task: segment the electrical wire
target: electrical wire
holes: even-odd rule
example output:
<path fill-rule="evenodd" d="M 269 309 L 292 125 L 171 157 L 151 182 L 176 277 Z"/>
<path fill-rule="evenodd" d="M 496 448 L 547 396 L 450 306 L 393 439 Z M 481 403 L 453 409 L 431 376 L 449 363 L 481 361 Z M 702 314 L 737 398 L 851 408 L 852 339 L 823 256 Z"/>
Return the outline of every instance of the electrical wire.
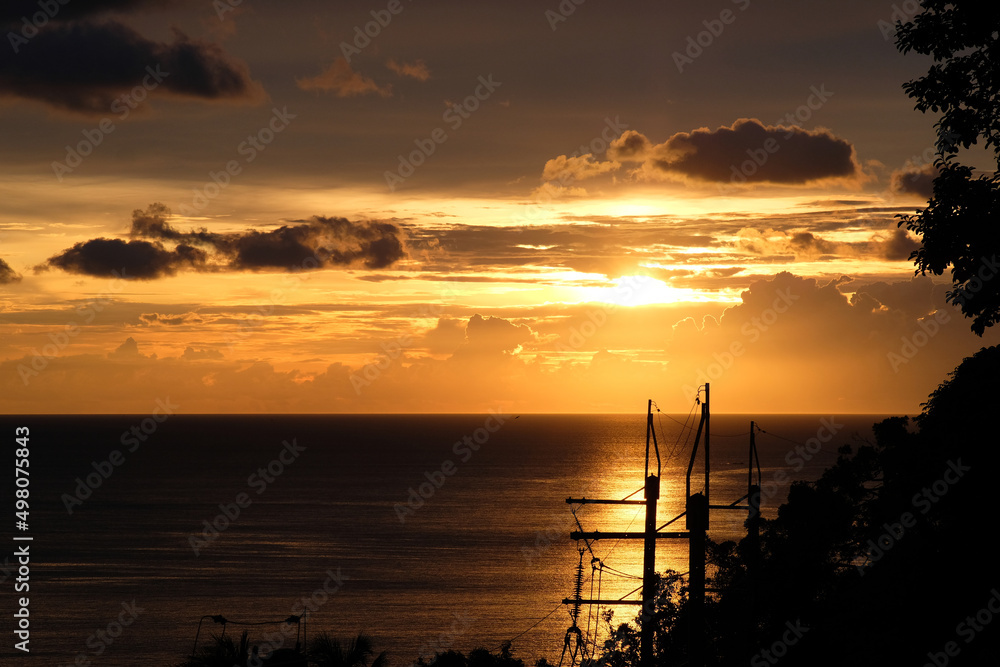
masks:
<path fill-rule="evenodd" d="M 526 629 L 509 640 L 500 644 L 493 649 L 493 651 L 501 649 L 507 642 L 511 643 L 529 632 L 546 620 L 559 610 L 565 606 L 560 602 L 554 609 L 538 620 Z"/>
<path fill-rule="evenodd" d="M 777 434 L 772 431 L 764 430 L 757 422 L 756 427 L 759 432 L 784 441 L 803 447 L 808 447 L 808 444 Z M 825 451 L 821 449 L 816 452 L 816 454 L 824 453 L 830 455 L 838 455 L 838 452 Z"/>
<path fill-rule="evenodd" d="M 636 580 L 642 580 L 642 577 L 640 576 L 623 572 L 605 564 L 603 565 L 604 569 L 615 575 Z"/>
<path fill-rule="evenodd" d="M 734 434 L 726 434 L 718 433 L 714 430 L 712 430 L 711 435 L 713 437 L 743 437 L 749 435 L 750 431 L 743 432 Z"/>
<path fill-rule="evenodd" d="M 588 607 L 585 636 L 581 637 L 576 624 L 576 615 L 570 613 L 576 633 L 577 643 L 576 648 L 569 650 L 570 636 L 568 631 L 559 663 L 560 667 L 565 659 L 567 651 L 570 651 L 570 667 L 575 667 L 576 657 L 580 655 L 582 665 L 587 659 L 588 647 L 592 647 L 591 657 L 597 649 L 600 630 L 600 612 L 602 605 L 598 604 L 597 615 L 593 611 L 593 602 Z M 584 539 L 585 546 L 592 556 L 592 573 L 590 579 L 590 592 L 591 600 L 600 600 L 604 571 L 607 570 L 611 575 L 642 582 L 643 577 L 621 571 L 605 564 L 604 560 L 597 558 L 592 548 L 589 540 Z M 672 446 L 665 456 L 668 462 L 685 450 L 695 429 L 692 419 L 700 400 L 696 399 L 683 423 L 668 414 L 665 416 L 682 426 Z M 666 434 L 662 422 L 663 413 L 654 400 L 650 402 L 656 408 L 661 439 L 666 442 Z M 558 610 L 558 607 L 510 640 L 512 642 L 536 627 Z M 576 508 L 571 508 L 574 520 L 581 533 L 585 532 L 576 512 Z M 604 556 L 607 560 L 624 539 L 620 537 Z M 643 508 L 639 506 L 625 530 L 626 533 L 635 522 Z M 623 600 L 644 588 L 640 585 L 618 599 Z M 627 500 L 646 488 L 642 486 L 622 499 Z M 597 598 L 594 597 L 594 578 L 597 578 Z M 579 594 L 576 594 L 576 608 L 580 605 Z M 591 636 L 591 619 L 594 619 L 594 630 Z M 579 644 L 581 640 L 584 646 L 581 654 Z M 722 437 L 737 437 L 748 433 Z M 583 583 L 578 578 L 577 587 Z M 659 461 L 659 450 L 657 445 L 657 456 Z"/>
<path fill-rule="evenodd" d="M 632 519 L 629 523 L 624 532 L 627 532 L 632 525 L 635 521 L 639 513 L 645 509 L 645 506 L 640 506 L 636 511 Z M 617 547 L 622 541 L 623 538 L 619 538 L 611 548 L 604 556 L 604 560 L 608 559 Z"/>
<path fill-rule="evenodd" d="M 669 419 L 682 426 L 686 428 L 694 428 L 688 426 L 686 422 L 682 422 L 673 417 L 667 413 L 661 413 Z M 696 405 L 691 408 L 693 413 L 695 406 L 697 406 L 697 403 L 694 404 Z M 690 417 L 690 412 L 689 415 Z"/>
<path fill-rule="evenodd" d="M 681 432 L 680 430 L 674 443 L 666 457 L 666 461 L 670 461 L 681 451 L 685 450 L 693 428 L 690 424 L 696 405 L 692 403 L 692 407 L 683 423 L 680 422 L 669 415 L 665 415 L 682 426 Z M 662 439 L 666 442 L 665 431 L 662 425 L 662 419 L 663 413 L 654 400 L 652 404 L 656 407 L 661 434 Z M 682 435 L 685 442 L 681 443 Z"/>

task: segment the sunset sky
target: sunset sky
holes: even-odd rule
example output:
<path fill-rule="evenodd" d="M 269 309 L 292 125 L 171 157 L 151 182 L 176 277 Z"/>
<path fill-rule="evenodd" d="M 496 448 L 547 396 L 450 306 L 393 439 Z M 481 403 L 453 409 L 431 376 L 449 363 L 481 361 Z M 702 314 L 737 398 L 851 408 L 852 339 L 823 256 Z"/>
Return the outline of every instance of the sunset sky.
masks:
<path fill-rule="evenodd" d="M 900 85 L 926 71 L 930 60 L 896 52 L 891 24 L 910 3 L 858 1 L 818 2 L 434 1 L 101 0 L 87 3 L 15 0 L 0 8 L 5 43 L 0 46 L 0 409 L 7 413 L 147 413 L 168 397 L 180 412 L 642 412 L 651 397 L 665 410 L 688 412 L 696 385 L 711 380 L 715 412 L 913 413 L 962 358 L 1000 340 L 995 331 L 979 339 L 945 299 L 947 277 L 915 277 L 908 255 L 918 244 L 894 218 L 922 206 L 930 193 L 935 118 L 916 112 Z"/>

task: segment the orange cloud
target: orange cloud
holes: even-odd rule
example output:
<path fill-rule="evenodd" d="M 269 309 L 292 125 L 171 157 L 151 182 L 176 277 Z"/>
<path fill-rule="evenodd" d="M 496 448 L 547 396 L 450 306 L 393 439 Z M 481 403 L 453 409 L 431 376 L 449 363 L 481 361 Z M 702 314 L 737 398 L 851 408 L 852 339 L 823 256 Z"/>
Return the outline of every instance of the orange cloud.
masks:
<path fill-rule="evenodd" d="M 782 273 L 752 282 L 738 303 L 716 316 L 684 316 L 679 310 L 660 307 L 615 308 L 596 303 L 556 308 L 547 316 L 525 312 L 515 318 L 476 314 L 465 319 L 464 332 L 454 317 L 415 335 L 382 341 L 394 354 L 380 354 L 378 370 L 364 377 L 364 366 L 333 361 L 320 372 L 281 371 L 264 359 L 227 360 L 215 347 L 191 345 L 170 357 L 145 353 L 142 339 L 120 340 L 103 354 L 75 354 L 51 358 L 34 373 L 30 356 L 0 362 L 0 388 L 12 412 L 141 412 L 156 399 L 168 397 L 186 412 L 351 412 L 390 411 L 473 412 L 499 406 L 528 412 L 633 411 L 651 396 L 665 409 L 687 412 L 691 389 L 709 380 L 724 410 L 784 412 L 913 412 L 962 357 L 1000 338 L 1000 331 L 987 333 L 988 342 L 974 336 L 958 313 L 944 302 L 945 288 L 924 277 L 905 282 L 860 284 L 845 277 L 824 282 Z M 428 356 L 430 344 L 439 352 L 453 348 L 446 360 Z"/>
<path fill-rule="evenodd" d="M 556 158 L 548 160 L 543 169 L 542 179 L 546 181 L 557 181 L 562 184 L 571 181 L 588 179 L 617 170 L 621 165 L 617 162 L 595 161 L 593 155 L 586 154 L 579 156 L 571 156 L 561 155 Z"/>
<path fill-rule="evenodd" d="M 430 79 L 430 72 L 423 60 L 418 60 L 413 63 L 398 62 L 394 59 L 391 59 L 386 63 L 388 68 L 400 76 L 412 78 L 419 81 L 424 82 Z"/>
<path fill-rule="evenodd" d="M 338 58 L 320 74 L 314 77 L 295 80 L 301 90 L 312 91 L 334 92 L 339 97 L 350 97 L 375 93 L 385 98 L 392 97 L 391 85 L 379 86 L 373 79 L 366 77 L 352 69 L 345 57 Z"/>

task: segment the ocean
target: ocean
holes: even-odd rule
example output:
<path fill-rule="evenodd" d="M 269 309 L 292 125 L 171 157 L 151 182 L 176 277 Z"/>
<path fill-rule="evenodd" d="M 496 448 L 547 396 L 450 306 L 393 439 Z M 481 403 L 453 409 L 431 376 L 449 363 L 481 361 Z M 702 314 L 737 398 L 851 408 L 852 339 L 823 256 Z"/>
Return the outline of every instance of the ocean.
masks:
<path fill-rule="evenodd" d="M 163 416 L 3 416 L 0 421 L 11 460 L 16 456 L 15 427 L 29 428 L 29 512 L 27 530 L 18 530 L 9 514 L 2 567 L 4 634 L 0 663 L 50 665 L 178 665 L 192 652 L 201 617 L 219 615 L 229 619 L 225 634 L 238 636 L 245 627 L 262 649 L 277 643 L 282 625 L 236 625 L 277 621 L 309 610 L 305 631 L 310 638 L 321 632 L 346 639 L 365 631 L 397 667 L 442 650 L 494 649 L 511 639 L 514 653 L 531 666 L 540 656 L 558 662 L 570 616 L 561 599 L 571 596 L 580 555 L 568 532 L 578 529 L 566 498 L 641 498 L 645 460 L 646 415 L 567 415 Z M 745 494 L 750 419 L 757 419 L 764 516 L 773 517 L 792 480 L 814 480 L 836 459 L 838 446 L 872 438 L 873 415 L 719 415 L 712 415 L 711 503 L 728 504 Z M 584 597 L 622 598 L 640 585 L 642 541 L 598 540 L 584 556 Z M 685 415 L 654 415 L 662 466 L 659 525 L 683 512 L 685 477 L 693 436 Z M 642 507 L 585 505 L 575 514 L 585 531 L 643 530 Z M 687 571 L 686 541 L 659 540 L 656 569 Z M 714 512 L 710 537 L 717 540 L 741 536 L 745 512 Z M 30 655 L 15 650 L 14 607 L 20 597 L 29 597 Z M 599 642 L 607 635 L 596 608 L 582 607 L 579 623 Z M 18 575 L 14 551 L 29 545 L 28 592 L 15 592 Z M 206 618 L 199 634 L 200 646 L 223 627 Z M 615 623 L 634 617 L 634 607 L 615 607 Z M 7 484 L 3 504 L 15 513 L 14 484 Z M 591 557 L 601 558 L 607 569 L 592 578 Z"/>

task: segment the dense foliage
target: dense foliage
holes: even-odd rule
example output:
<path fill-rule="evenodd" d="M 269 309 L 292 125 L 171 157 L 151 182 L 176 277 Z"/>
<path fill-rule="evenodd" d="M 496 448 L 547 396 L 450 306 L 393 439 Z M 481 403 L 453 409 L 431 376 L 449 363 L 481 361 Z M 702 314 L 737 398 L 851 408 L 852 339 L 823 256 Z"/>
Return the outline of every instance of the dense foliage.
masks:
<path fill-rule="evenodd" d="M 921 0 L 922 11 L 909 22 L 897 25 L 896 42 L 901 53 L 913 52 L 933 57 L 934 62 L 926 75 L 903 85 L 908 95 L 916 100 L 916 109 L 941 115 L 936 124 L 937 171 L 932 197 L 926 208 L 902 217 L 901 224 L 921 237 L 923 245 L 911 255 L 919 272 L 940 275 L 951 266 L 953 289 L 947 298 L 972 319 L 971 329 L 981 336 L 985 329 L 1000 321 L 1000 280 L 994 280 L 1000 271 L 995 254 L 1000 244 L 1000 57 L 1000 4 L 989 2 Z M 960 163 L 960 151 L 981 143 L 993 157 L 992 173 L 975 174 L 974 167 Z"/>

